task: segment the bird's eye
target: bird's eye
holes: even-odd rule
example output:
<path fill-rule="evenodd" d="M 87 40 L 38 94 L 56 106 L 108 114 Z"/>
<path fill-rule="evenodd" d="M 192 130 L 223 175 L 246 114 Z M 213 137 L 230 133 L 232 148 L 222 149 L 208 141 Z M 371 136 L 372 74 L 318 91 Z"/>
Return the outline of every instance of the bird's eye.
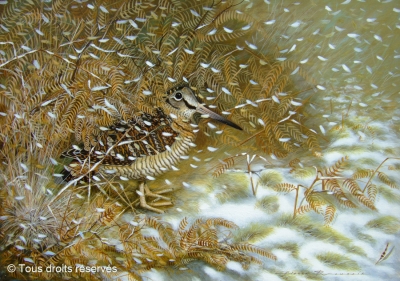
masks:
<path fill-rule="evenodd" d="M 183 98 L 182 93 L 178 92 L 177 92 L 174 97 L 175 100 L 178 101 L 179 101 Z"/>

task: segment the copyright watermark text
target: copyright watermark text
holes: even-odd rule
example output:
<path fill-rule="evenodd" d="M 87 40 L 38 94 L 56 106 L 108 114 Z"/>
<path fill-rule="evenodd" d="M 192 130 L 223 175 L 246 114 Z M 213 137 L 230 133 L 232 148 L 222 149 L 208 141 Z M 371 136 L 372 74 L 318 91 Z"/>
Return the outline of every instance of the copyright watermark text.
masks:
<path fill-rule="evenodd" d="M 63 265 L 59 266 L 50 265 L 45 267 L 32 265 L 20 264 L 17 266 L 13 264 L 9 264 L 7 267 L 7 271 L 11 273 L 18 271 L 22 273 L 39 273 L 43 272 L 56 273 L 73 273 L 71 272 L 80 273 L 97 273 L 99 272 L 104 273 L 108 273 L 117 272 L 117 266 L 93 266 L 77 265 L 76 267 Z"/>

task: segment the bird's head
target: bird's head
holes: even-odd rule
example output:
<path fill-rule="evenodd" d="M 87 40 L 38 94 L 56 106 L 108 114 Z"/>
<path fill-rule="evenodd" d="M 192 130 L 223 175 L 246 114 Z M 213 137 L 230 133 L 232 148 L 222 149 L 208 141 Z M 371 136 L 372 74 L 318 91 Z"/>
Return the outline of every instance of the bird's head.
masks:
<path fill-rule="evenodd" d="M 182 120 L 186 120 L 191 122 L 197 124 L 200 118 L 210 118 L 232 127 L 239 130 L 243 130 L 238 125 L 230 121 L 224 117 L 214 112 L 199 102 L 191 88 L 187 85 L 182 85 L 173 88 L 167 91 L 166 101 L 168 112 L 172 116 L 176 115 L 176 119 Z"/>

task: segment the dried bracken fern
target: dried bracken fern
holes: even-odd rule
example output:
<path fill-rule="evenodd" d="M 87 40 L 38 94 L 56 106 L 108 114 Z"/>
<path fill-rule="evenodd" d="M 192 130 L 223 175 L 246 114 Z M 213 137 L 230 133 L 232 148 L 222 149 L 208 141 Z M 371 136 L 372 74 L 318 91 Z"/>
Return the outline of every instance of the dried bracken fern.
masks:
<path fill-rule="evenodd" d="M 280 183 L 276 185 L 272 188 L 276 191 L 279 192 L 290 192 L 297 189 L 297 186 L 293 184 L 285 183 Z"/>
<path fill-rule="evenodd" d="M 324 216 L 325 225 L 329 225 L 333 220 L 337 211 L 338 207 L 342 206 L 350 208 L 357 208 L 361 204 L 372 210 L 377 210 L 375 204 L 375 200 L 378 194 L 378 189 L 376 184 L 372 183 L 373 178 L 376 174 L 379 180 L 392 188 L 396 188 L 395 183 L 387 177 L 385 173 L 378 171 L 385 161 L 389 160 L 390 158 L 385 159 L 375 170 L 369 169 L 365 169 L 354 172 L 350 178 L 342 177 L 344 163 L 350 159 L 346 156 L 340 159 L 333 165 L 324 169 L 315 168 L 317 174 L 310 187 L 304 187 L 302 185 L 296 185 L 289 183 L 280 183 L 275 185 L 273 189 L 278 192 L 289 192 L 296 191 L 293 216 L 304 214 L 312 210 L 315 212 Z M 307 204 L 298 206 L 297 203 L 299 199 L 299 190 L 302 186 L 304 189 L 303 200 Z M 369 179 L 364 189 L 361 189 L 358 181 L 368 177 Z M 295 159 L 288 164 L 292 168 L 299 162 Z M 320 183 L 323 190 L 319 191 L 315 190 L 315 186 Z M 363 193 L 367 192 L 368 196 Z"/>
<path fill-rule="evenodd" d="M 22 217 L 24 210 L 19 211 L 18 203 L 15 207 L 8 206 L 1 214 L 3 220 L 2 229 L 8 231 L 15 228 L 14 236 L 1 237 L 4 248 L 1 257 L 3 261 L 10 264 L 27 262 L 44 268 L 50 266 L 65 266 L 73 270 L 64 272 L 64 276 L 72 278 L 90 278 L 101 281 L 105 276 L 112 278 L 124 272 L 137 280 L 142 280 L 139 274 L 152 268 L 164 268 L 170 266 L 183 267 L 192 261 L 201 260 L 212 265 L 221 270 L 225 268 L 228 261 L 237 261 L 246 269 L 250 263 L 261 263 L 258 259 L 246 253 L 252 253 L 274 259 L 274 255 L 265 250 L 249 245 L 230 243 L 229 232 L 221 231 L 221 228 L 236 229 L 237 227 L 234 223 L 221 218 L 197 219 L 190 225 L 185 217 L 181 222 L 178 230 L 173 229 L 170 225 L 155 218 L 146 216 L 137 216 L 128 224 L 119 218 L 123 210 L 116 201 L 106 199 L 101 195 L 97 195 L 91 203 L 75 197 L 71 194 L 65 194 L 65 199 L 49 205 L 40 204 L 48 212 L 46 217 Z M 55 272 L 31 272 L 32 278 L 51 279 L 56 278 L 59 273 Z M 89 266 L 92 260 L 96 260 L 96 267 L 109 268 L 106 272 L 99 270 L 95 272 L 79 270 L 79 266 Z M 118 238 L 114 237 L 112 241 L 105 238 L 110 231 L 119 233 Z M 156 231 L 156 235 L 151 236 L 147 235 L 149 229 Z M 16 271 L 13 276 L 23 278 L 22 272 Z M 39 204 L 39 200 L 40 196 L 36 196 L 35 202 Z M 14 259 L 15 254 L 19 256 L 18 260 Z M 19 200 L 23 203 L 31 201 Z M 58 217 L 50 217 L 55 213 Z M 47 214 L 41 210 L 42 215 Z M 28 227 L 30 223 L 33 227 Z"/>
<path fill-rule="evenodd" d="M 187 269 L 191 262 L 200 260 L 220 270 L 225 269 L 229 261 L 238 261 L 246 270 L 251 263 L 260 264 L 259 256 L 276 259 L 270 252 L 248 244 L 232 242 L 231 235 L 237 225 L 222 218 L 182 219 L 177 230 L 159 218 L 137 215 L 127 224 L 127 208 L 137 213 L 129 183 L 102 182 L 94 185 L 92 181 L 82 187 L 69 186 L 56 201 L 54 195 L 64 187 L 60 182 L 62 166 L 57 163 L 59 155 L 74 143 L 87 152 L 100 143 L 98 137 L 102 131 L 111 130 L 115 124 L 141 123 L 145 114 L 154 114 L 155 109 L 163 104 L 166 90 L 183 81 L 187 82 L 205 104 L 240 125 L 244 131 L 243 136 L 223 125 L 217 131 L 201 122 L 197 145 L 227 144 L 238 149 L 245 146 L 264 153 L 274 159 L 288 157 L 299 151 L 321 156 L 319 141 L 325 137 L 312 129 L 309 111 L 317 83 L 306 73 L 310 63 L 300 65 L 295 54 L 282 61 L 283 52 L 276 45 L 284 35 L 281 28 L 270 27 L 264 23 L 265 17 L 254 17 L 248 12 L 247 4 L 239 1 L 124 1 L 48 1 L 31 0 L 27 1 L 1 1 L 0 50 L 0 218 L 1 264 L 65 265 L 70 266 L 96 264 L 100 266 L 112 265 L 118 272 L 32 273 L 28 276 L 17 271 L 11 276 L 17 279 L 41 279 L 141 280 L 141 273 L 151 269 Z M 342 177 L 348 158 L 344 157 L 329 168 L 317 168 L 314 182 L 308 186 L 277 181 L 270 184 L 278 192 L 296 192 L 294 215 L 314 211 L 324 216 L 325 224 L 332 224 L 341 207 L 375 209 L 375 201 L 381 193 L 395 201 L 393 194 L 377 186 L 378 182 L 397 189 L 396 180 L 378 169 L 357 171 L 349 178 Z M 397 220 L 385 218 L 384 221 L 372 221 L 369 227 L 378 228 L 384 225 L 387 232 L 394 233 L 399 230 Z M 217 177 L 238 163 L 229 154 L 213 173 Z M 378 130 L 371 126 L 352 124 L 354 130 L 362 130 L 374 138 Z M 318 257 L 329 266 L 339 264 L 341 258 L 331 254 Z M 254 196 L 258 186 L 253 183 L 250 155 L 245 154 Z M 315 231 L 315 224 L 299 223 L 299 229 L 305 232 Z M 292 174 L 303 162 L 296 158 L 289 163 Z M 271 201 L 265 200 L 259 203 L 266 211 L 276 210 L 266 206 Z M 77 173 L 87 173 L 91 167 L 89 162 L 85 170 L 78 166 Z M 347 113 L 338 128 L 344 129 Z M 336 237 L 330 231 L 324 238 Z M 300 196 L 304 205 L 297 206 Z M 285 31 L 289 23 L 282 21 Z M 294 223 L 302 222 L 300 215 Z"/>
<path fill-rule="evenodd" d="M 367 187 L 367 192 L 369 199 L 373 202 L 375 202 L 376 197 L 378 190 L 376 185 L 374 184 L 369 184 Z"/>
<path fill-rule="evenodd" d="M 2 21 L 0 32 L 1 52 L 0 124 L 1 182 L 0 196 L 3 203 L 0 209 L 0 237 L 2 246 L 2 262 L 17 264 L 25 261 L 37 265 L 88 265 L 95 260 L 98 266 L 114 265 L 119 273 L 111 272 L 33 273 L 27 277 L 17 271 L 13 276 L 19 279 L 27 278 L 48 279 L 66 278 L 79 279 L 117 279 L 120 273 L 125 273 L 128 280 L 140 280 L 141 273 L 152 268 L 185 267 L 190 261 L 201 260 L 223 270 L 229 260 L 239 261 L 245 269 L 252 263 L 261 263 L 247 252 L 273 257 L 265 251 L 249 245 L 235 247 L 219 228 L 237 228 L 233 223 L 222 219 L 200 219 L 189 225 L 188 220 L 183 220 L 177 231 L 168 224 L 151 217 L 136 217 L 130 224 L 123 221 L 122 216 L 128 209 L 136 211 L 129 185 L 108 181 L 100 182 L 92 174 L 93 166 L 89 159 L 82 166 L 68 167 L 89 180 L 82 188 L 60 184 L 63 166 L 59 164 L 59 156 L 74 143 L 85 153 L 100 143 L 102 131 L 114 129 L 115 124 L 143 123 L 144 114 L 154 114 L 156 108 L 163 104 L 166 90 L 185 80 L 207 105 L 230 115 L 230 119 L 240 121 L 245 131 L 251 133 L 262 126 L 258 120 L 278 126 L 277 120 L 270 121 L 271 109 L 265 117 L 255 108 L 234 108 L 248 100 L 267 99 L 281 91 L 291 91 L 297 84 L 286 77 L 295 66 L 278 62 L 271 51 L 274 42 L 267 46 L 258 42 L 249 43 L 245 40 L 257 34 L 271 36 L 261 29 L 263 23 L 246 14 L 239 14 L 234 10 L 244 8 L 235 1 L 200 3 L 193 1 L 159 1 L 156 6 L 153 2 L 117 1 L 101 1 L 83 4 L 60 0 L 40 3 L 36 0 L 25 2 L 10 1 L 0 6 Z M 287 135 L 299 139 L 300 131 L 306 135 L 311 133 L 299 125 L 287 126 L 282 123 L 272 141 Z M 209 142 L 217 141 L 236 145 L 240 140 L 234 131 L 225 128 L 223 135 L 209 131 Z M 278 110 L 282 118 L 296 107 L 297 93 L 283 98 Z M 313 87 L 300 74 L 300 91 Z M 228 23 L 235 23 L 236 32 L 228 33 L 222 28 Z M 276 155 L 283 155 L 291 146 L 285 143 L 283 148 L 277 147 Z M 158 235 L 148 237 L 143 229 L 153 229 Z M 234 165 L 229 160 L 219 173 Z M 62 190 L 64 195 L 55 199 L 53 194 Z M 258 103 L 266 109 L 270 101 Z M 256 53 L 253 44 L 261 44 Z M 236 48 L 236 44 L 247 46 L 242 49 Z"/>
<path fill-rule="evenodd" d="M 333 220 L 335 216 L 336 208 L 332 205 L 328 205 L 326 208 L 324 218 L 324 223 L 327 225 L 329 225 Z"/>
<path fill-rule="evenodd" d="M 333 165 L 325 169 L 324 172 L 325 175 L 331 177 L 340 176 L 342 169 L 343 164 L 344 166 L 345 161 L 349 160 L 348 159 L 348 156 L 344 156 L 346 157 L 343 157 L 339 160 Z"/>
<path fill-rule="evenodd" d="M 230 157 L 223 160 L 223 163 L 222 163 L 216 167 L 213 173 L 213 176 L 216 177 L 220 176 L 222 174 L 228 169 L 232 167 L 235 164 L 234 159 L 239 156 L 232 156 L 234 157 Z"/>
<path fill-rule="evenodd" d="M 389 178 L 386 174 L 382 172 L 378 172 L 377 174 L 379 179 L 384 183 L 392 188 L 398 188 L 395 183 L 391 180 Z"/>
<path fill-rule="evenodd" d="M 357 179 L 366 178 L 372 176 L 374 172 L 374 170 L 370 169 L 366 169 L 368 170 L 360 170 L 354 173 L 352 176 L 353 179 Z"/>
<path fill-rule="evenodd" d="M 310 205 L 306 204 L 308 205 L 303 205 L 296 209 L 296 214 L 300 215 L 311 211 L 313 210 Z"/>
<path fill-rule="evenodd" d="M 138 265 L 141 269 L 160 268 L 169 264 L 179 267 L 183 267 L 192 261 L 197 260 L 202 260 L 216 267 L 221 270 L 226 267 L 226 263 L 230 260 L 238 261 L 245 267 L 249 262 L 253 262 L 253 257 L 245 254 L 244 252 L 249 252 L 272 258 L 275 256 L 264 250 L 248 244 L 245 248 L 240 244 L 229 244 L 220 241 L 226 241 L 227 236 L 223 239 L 222 234 L 219 230 L 220 226 L 230 229 L 238 227 L 233 223 L 220 218 L 206 219 L 197 219 L 190 226 L 186 218 L 182 220 L 177 233 L 165 225 L 153 218 L 145 218 L 143 228 L 149 227 L 157 230 L 160 237 L 159 239 L 147 239 L 144 236 L 145 244 L 141 244 L 139 239 L 138 244 L 141 248 L 140 253 L 140 257 L 136 254 L 132 253 Z M 130 237 L 123 236 L 124 242 L 129 244 Z M 149 261 L 148 255 L 152 256 L 151 261 Z"/>
<path fill-rule="evenodd" d="M 20 109 L 38 126 L 43 135 L 41 145 L 65 149 L 73 141 L 81 142 L 83 148 L 87 151 L 98 142 L 96 136 L 117 122 L 133 120 L 138 120 L 143 113 L 153 113 L 154 109 L 162 104 L 165 91 L 178 82 L 185 80 L 205 99 L 207 103 L 230 115 L 250 136 L 245 142 L 254 138 L 268 154 L 283 157 L 301 147 L 315 152 L 319 150 L 315 132 L 308 129 L 301 111 L 305 106 L 302 100 L 309 97 L 314 84 L 302 68 L 299 72 L 296 62 L 281 62 L 275 59 L 275 46 L 267 40 L 247 41 L 243 38 L 271 37 L 261 27 L 263 23 L 246 14 L 238 13 L 232 7 L 241 8 L 233 1 L 206 4 L 208 8 L 202 8 L 194 1 L 184 2 L 178 1 L 168 2 L 155 6 L 150 3 L 137 5 L 120 1 L 84 5 L 79 9 L 63 0 L 38 6 L 33 2 L 26 5 L 15 5 L 31 11 L 27 16 L 24 11 L 11 5 L 3 6 L 5 23 L 1 39 L 12 44 L 6 44 L 2 66 L 10 70 L 5 81 L 13 96 L 12 103 L 7 97 L 10 93 L 2 91 L 5 107 L 19 103 Z M 227 129 L 221 136 L 212 131 L 208 140 L 236 144 L 234 131 Z M 235 32 L 224 32 L 225 25 L 235 23 Z M 15 72 L 10 69 L 27 69 L 23 72 Z M 24 87 L 22 81 L 29 81 L 29 87 Z M 13 113 L 7 112 L 8 116 L 16 121 Z M 35 77 L 41 77 L 40 82 L 34 83 Z M 21 49 L 15 49 L 16 45 L 23 45 Z"/>
<path fill-rule="evenodd" d="M 340 181 L 336 179 L 333 179 L 325 181 L 325 186 L 327 189 L 328 190 L 333 193 L 333 194 L 339 203 L 340 204 L 350 208 L 355 208 L 356 206 L 353 202 L 349 200 L 347 196 L 344 192 L 342 188 L 342 185 Z"/>

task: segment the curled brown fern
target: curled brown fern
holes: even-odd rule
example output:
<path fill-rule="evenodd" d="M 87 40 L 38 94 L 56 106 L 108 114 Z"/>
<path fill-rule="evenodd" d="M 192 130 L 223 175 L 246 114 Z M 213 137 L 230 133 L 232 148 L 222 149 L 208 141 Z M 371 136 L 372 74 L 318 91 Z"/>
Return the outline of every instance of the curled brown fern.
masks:
<path fill-rule="evenodd" d="M 334 177 L 336 176 L 340 176 L 342 169 L 342 167 L 349 158 L 347 157 L 349 156 L 345 156 L 340 159 L 333 165 L 325 169 L 324 172 L 326 176 Z"/>
<path fill-rule="evenodd" d="M 297 186 L 293 184 L 285 183 L 278 183 L 280 184 L 276 184 L 273 188 L 275 191 L 280 192 L 290 192 L 297 189 Z"/>

